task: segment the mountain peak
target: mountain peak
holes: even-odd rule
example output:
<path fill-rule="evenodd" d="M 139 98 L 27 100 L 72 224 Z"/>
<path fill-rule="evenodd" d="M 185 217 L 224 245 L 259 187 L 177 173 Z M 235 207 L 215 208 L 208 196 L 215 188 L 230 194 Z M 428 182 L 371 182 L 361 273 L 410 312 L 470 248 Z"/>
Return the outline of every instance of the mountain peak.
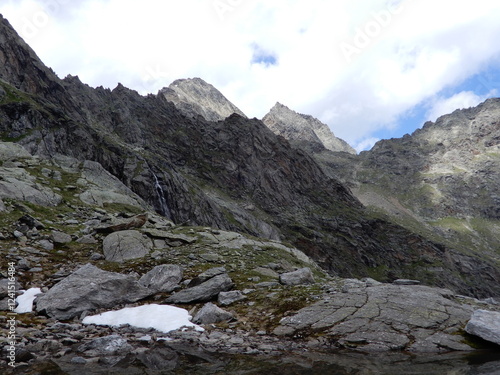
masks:
<path fill-rule="evenodd" d="M 290 109 L 278 101 L 266 116 L 262 120 L 275 134 L 280 135 L 291 142 L 302 146 L 311 147 L 314 149 L 323 147 L 331 151 L 341 151 L 356 154 L 355 150 L 344 141 L 335 136 L 328 126 L 312 116 L 298 113 Z"/>
<path fill-rule="evenodd" d="M 173 102 L 176 107 L 182 112 L 189 117 L 196 117 L 200 115 L 209 121 L 221 121 L 235 113 L 245 117 L 244 113 L 233 104 L 218 90 L 212 85 L 200 78 L 196 77 L 187 79 L 179 79 L 173 82 L 166 88 L 160 89 L 160 94 L 165 96 L 168 101 Z"/>
<path fill-rule="evenodd" d="M 23 39 L 16 32 L 7 19 L 0 15 L 0 79 L 8 83 L 21 90 L 31 94 L 40 94 L 44 96 L 52 91 L 60 89 L 60 83 L 58 78 L 54 72 L 43 64 L 31 47 L 27 45 Z"/>

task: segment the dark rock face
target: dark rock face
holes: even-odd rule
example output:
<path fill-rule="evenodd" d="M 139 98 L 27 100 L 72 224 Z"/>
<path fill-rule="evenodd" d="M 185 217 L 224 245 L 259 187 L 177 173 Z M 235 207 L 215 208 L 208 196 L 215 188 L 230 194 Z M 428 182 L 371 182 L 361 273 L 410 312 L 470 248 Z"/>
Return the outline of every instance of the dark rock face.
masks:
<path fill-rule="evenodd" d="M 317 261 L 330 272 L 344 276 L 366 277 L 375 272 L 381 280 L 409 278 L 452 288 L 462 293 L 479 295 L 500 295 L 500 273 L 494 264 L 486 263 L 474 255 L 457 264 L 455 252 L 451 247 L 438 244 L 399 226 L 368 214 L 361 204 L 341 182 L 328 177 L 314 159 L 302 150 L 292 148 L 287 141 L 271 132 L 261 121 L 234 114 L 220 122 L 210 122 L 199 116 L 194 118 L 186 116 L 161 94 L 144 97 L 120 85 L 113 90 L 89 87 L 72 76 L 60 80 L 46 68 L 3 18 L 0 33 L 6 41 L 2 48 L 0 75 L 6 82 L 0 84 L 8 94 L 0 104 L 0 135 L 15 138 L 31 152 L 47 158 L 62 154 L 99 163 L 152 206 L 175 222 L 210 226 L 273 239 L 286 239 Z M 435 269 L 445 270 L 437 274 Z"/>

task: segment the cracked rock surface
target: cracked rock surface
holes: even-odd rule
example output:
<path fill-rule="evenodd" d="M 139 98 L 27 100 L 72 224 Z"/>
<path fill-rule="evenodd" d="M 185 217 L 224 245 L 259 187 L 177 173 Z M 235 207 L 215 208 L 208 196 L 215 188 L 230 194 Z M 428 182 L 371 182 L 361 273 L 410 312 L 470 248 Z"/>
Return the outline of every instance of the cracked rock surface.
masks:
<path fill-rule="evenodd" d="M 467 305 L 461 304 L 454 300 L 454 294 L 449 290 L 415 285 L 411 286 L 386 284 L 369 286 L 360 282 L 345 285 L 343 291 L 325 295 L 321 301 L 300 310 L 295 315 L 283 318 L 274 333 L 278 335 L 299 337 L 316 333 L 325 334 L 334 341 L 336 346 L 354 348 L 364 351 L 406 350 L 412 352 L 437 352 L 453 350 L 473 350 L 470 346 L 463 342 L 463 338 L 459 333 L 470 318 L 473 308 Z"/>

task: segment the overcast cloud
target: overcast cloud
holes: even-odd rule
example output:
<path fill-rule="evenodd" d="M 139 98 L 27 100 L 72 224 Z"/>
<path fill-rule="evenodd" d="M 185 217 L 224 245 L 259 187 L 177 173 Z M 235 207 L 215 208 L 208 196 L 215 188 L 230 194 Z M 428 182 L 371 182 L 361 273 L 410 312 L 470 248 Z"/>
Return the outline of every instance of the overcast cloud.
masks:
<path fill-rule="evenodd" d="M 384 0 L 189 0 L 1 0 L 0 11 L 46 63 L 61 77 L 71 73 L 92 86 L 115 87 L 119 82 L 144 94 L 157 91 L 178 78 L 200 77 L 215 86 L 248 116 L 262 118 L 277 101 L 299 112 L 313 115 L 328 124 L 334 132 L 359 150 L 368 148 L 383 134 L 402 134 L 413 131 L 405 120 L 420 107 L 422 123 L 459 108 L 469 107 L 497 94 L 497 84 L 486 77 L 499 70 L 500 1 L 494 0 L 477 0 L 473 2 L 417 0 L 388 1 Z M 481 77 L 470 87 L 463 86 L 472 77 Z"/>

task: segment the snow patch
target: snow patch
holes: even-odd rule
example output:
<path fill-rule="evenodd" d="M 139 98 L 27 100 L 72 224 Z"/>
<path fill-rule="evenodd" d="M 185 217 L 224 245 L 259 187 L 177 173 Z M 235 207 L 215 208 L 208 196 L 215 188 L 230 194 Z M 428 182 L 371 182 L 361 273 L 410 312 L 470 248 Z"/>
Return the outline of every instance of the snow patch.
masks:
<path fill-rule="evenodd" d="M 199 331 L 204 331 L 204 329 L 190 321 L 191 317 L 187 310 L 173 306 L 152 304 L 106 312 L 101 314 L 85 317 L 82 322 L 85 324 L 92 324 L 114 326 L 118 326 L 126 324 L 140 328 L 152 328 L 165 333 L 185 327 L 192 327 Z"/>
<path fill-rule="evenodd" d="M 42 294 L 41 289 L 39 288 L 31 288 L 27 290 L 21 295 L 16 298 L 16 303 L 17 301 L 18 305 L 15 309 L 14 312 L 19 313 L 29 313 L 33 311 L 33 303 L 37 295 Z"/>

